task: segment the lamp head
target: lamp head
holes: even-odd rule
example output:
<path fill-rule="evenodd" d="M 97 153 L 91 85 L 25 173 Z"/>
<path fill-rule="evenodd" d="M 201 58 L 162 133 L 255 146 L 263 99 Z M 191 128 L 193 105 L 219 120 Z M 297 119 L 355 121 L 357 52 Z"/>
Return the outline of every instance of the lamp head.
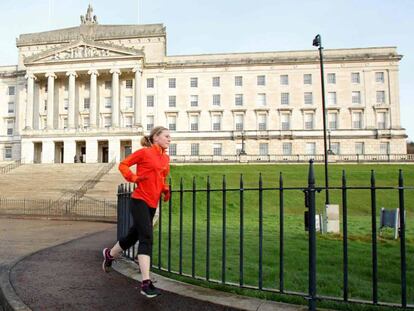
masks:
<path fill-rule="evenodd" d="M 322 46 L 321 45 L 321 38 L 319 34 L 318 35 L 317 34 L 313 40 L 313 46 L 318 47 Z"/>

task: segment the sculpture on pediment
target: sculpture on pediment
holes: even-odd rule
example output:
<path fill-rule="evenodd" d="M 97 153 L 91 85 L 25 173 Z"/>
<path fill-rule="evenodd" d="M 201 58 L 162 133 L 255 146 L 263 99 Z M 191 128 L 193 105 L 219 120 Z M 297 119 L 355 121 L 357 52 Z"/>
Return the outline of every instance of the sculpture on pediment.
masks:
<path fill-rule="evenodd" d="M 89 4 L 87 11 L 85 15 L 81 15 L 80 17 L 81 21 L 81 24 L 98 24 L 97 17 L 96 15 L 93 15 L 93 9 L 91 5 Z"/>

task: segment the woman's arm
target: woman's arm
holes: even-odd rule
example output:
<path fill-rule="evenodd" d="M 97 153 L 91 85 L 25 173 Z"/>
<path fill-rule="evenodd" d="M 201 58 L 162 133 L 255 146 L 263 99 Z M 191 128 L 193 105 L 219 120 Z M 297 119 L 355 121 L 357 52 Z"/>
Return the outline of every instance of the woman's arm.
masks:
<path fill-rule="evenodd" d="M 119 170 L 125 179 L 129 182 L 131 182 L 136 183 L 136 182 L 140 181 L 140 178 L 130 170 L 130 167 L 136 164 L 138 165 L 141 162 L 144 150 L 144 148 L 138 150 L 131 154 L 122 161 L 120 163 L 118 167 Z"/>

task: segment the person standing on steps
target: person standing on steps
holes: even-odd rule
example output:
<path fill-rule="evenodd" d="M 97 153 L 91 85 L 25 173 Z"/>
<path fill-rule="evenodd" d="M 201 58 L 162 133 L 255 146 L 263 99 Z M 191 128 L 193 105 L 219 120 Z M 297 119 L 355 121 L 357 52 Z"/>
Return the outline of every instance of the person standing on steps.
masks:
<path fill-rule="evenodd" d="M 130 205 L 130 211 L 133 218 L 133 225 L 126 236 L 122 238 L 111 248 L 104 248 L 103 253 L 104 260 L 102 266 L 104 272 L 109 272 L 113 261 L 121 256 L 122 252 L 129 248 L 139 241 L 138 252 L 138 260 L 142 278 L 141 287 L 141 294 L 150 298 L 158 296 L 160 292 L 153 284 L 150 278 L 150 271 L 151 253 L 153 241 L 153 225 L 152 223 L 161 195 L 166 202 L 170 199 L 170 192 L 166 181 L 170 168 L 169 164 L 170 160 L 166 152 L 171 140 L 169 130 L 161 126 L 154 127 L 148 136 L 144 136 L 141 140 L 141 144 L 144 148 L 139 149 L 124 159 L 119 165 L 119 170 L 126 180 L 138 184 L 131 196 Z M 136 171 L 134 174 L 129 168 L 136 164 Z"/>

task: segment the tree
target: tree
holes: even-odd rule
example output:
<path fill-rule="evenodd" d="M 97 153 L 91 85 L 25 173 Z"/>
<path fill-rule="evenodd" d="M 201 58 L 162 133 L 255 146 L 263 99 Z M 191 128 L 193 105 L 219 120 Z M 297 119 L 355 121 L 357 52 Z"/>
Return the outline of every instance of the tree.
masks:
<path fill-rule="evenodd" d="M 410 154 L 414 154 L 414 141 L 408 141 L 407 144 L 407 153 Z"/>

